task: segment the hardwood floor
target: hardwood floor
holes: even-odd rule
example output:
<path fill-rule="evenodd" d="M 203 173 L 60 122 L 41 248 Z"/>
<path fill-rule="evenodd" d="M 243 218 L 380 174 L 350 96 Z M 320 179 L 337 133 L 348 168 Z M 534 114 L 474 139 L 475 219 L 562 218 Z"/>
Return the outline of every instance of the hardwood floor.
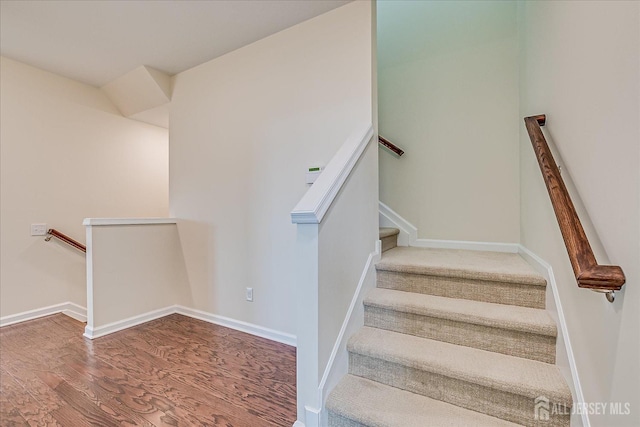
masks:
<path fill-rule="evenodd" d="M 296 348 L 176 314 L 92 341 L 82 337 L 84 324 L 60 314 L 0 328 L 0 426 L 8 426 L 223 426 L 246 427 L 292 426 L 296 418 Z"/>

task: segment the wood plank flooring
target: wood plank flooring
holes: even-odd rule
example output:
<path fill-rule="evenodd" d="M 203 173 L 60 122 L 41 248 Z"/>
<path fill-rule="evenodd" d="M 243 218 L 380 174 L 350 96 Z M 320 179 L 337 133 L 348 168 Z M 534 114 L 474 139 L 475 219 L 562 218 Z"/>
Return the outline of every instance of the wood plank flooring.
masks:
<path fill-rule="evenodd" d="M 255 427 L 292 426 L 296 418 L 296 357 L 295 348 L 219 326 L 175 314 L 91 341 L 81 336 L 85 325 L 61 314 L 0 328 L 0 426 L 61 426 L 65 427 L 100 426 L 216 426 Z"/>

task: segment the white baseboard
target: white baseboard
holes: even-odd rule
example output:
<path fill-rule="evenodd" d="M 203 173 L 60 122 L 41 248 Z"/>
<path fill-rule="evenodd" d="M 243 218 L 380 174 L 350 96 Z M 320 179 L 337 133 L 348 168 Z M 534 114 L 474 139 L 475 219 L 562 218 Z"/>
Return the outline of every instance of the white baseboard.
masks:
<path fill-rule="evenodd" d="M 174 312 L 180 314 L 190 317 L 236 330 L 292 346 L 296 347 L 296 336 L 246 322 L 225 317 L 206 312 L 199 310 L 177 305 Z"/>
<path fill-rule="evenodd" d="M 298 420 L 296 420 L 293 425 L 292 427 L 306 427 L 304 423 Z"/>
<path fill-rule="evenodd" d="M 67 303 L 68 307 L 62 311 L 62 313 L 72 318 L 81 322 L 86 323 L 87 319 L 87 309 L 77 304 L 69 302 Z"/>
<path fill-rule="evenodd" d="M 544 276 L 548 284 L 551 288 L 556 311 L 557 318 L 562 336 L 570 370 L 574 392 L 575 390 L 574 402 L 581 403 L 585 401 L 578 373 L 574 355 L 564 314 L 554 274 L 551 265 L 522 245 L 518 245 L 518 253 L 539 273 Z M 591 427 L 588 411 L 581 411 L 583 427 Z"/>
<path fill-rule="evenodd" d="M 85 328 L 84 336 L 90 339 L 94 339 L 135 326 L 172 314 L 176 312 L 175 306 L 170 306 L 142 314 L 94 328 L 87 325 Z"/>
<path fill-rule="evenodd" d="M 417 228 L 407 221 L 385 204 L 379 200 L 379 207 L 380 227 L 393 227 L 399 229 L 400 233 L 398 236 L 398 246 L 413 246 L 413 242 L 415 242 L 417 238 Z"/>
<path fill-rule="evenodd" d="M 80 306 L 74 303 L 68 302 L 63 303 L 19 313 L 12 315 L 4 316 L 0 318 L 0 327 L 7 326 L 59 313 L 62 313 L 82 322 L 86 322 L 86 308 Z"/>
<path fill-rule="evenodd" d="M 425 248 L 456 249 L 513 253 L 518 253 L 519 244 L 513 243 L 500 243 L 490 242 L 468 241 L 441 240 L 433 239 L 417 239 L 418 232 L 417 228 L 386 205 L 379 200 L 379 221 L 381 227 L 392 227 L 397 228 L 401 231 L 398 237 L 398 246 L 409 246 Z"/>
<path fill-rule="evenodd" d="M 84 336 L 91 339 L 97 338 L 175 313 L 183 315 L 240 331 L 296 347 L 296 336 L 246 322 L 241 321 L 178 305 L 173 305 L 95 328 L 86 326 Z M 55 314 L 62 313 L 79 321 L 87 322 L 87 309 L 71 302 L 59 304 L 32 310 L 0 318 L 0 327 L 7 326 Z"/>
<path fill-rule="evenodd" d="M 305 406 L 305 424 L 302 424 L 306 427 L 321 427 L 321 409 L 314 408 L 308 407 L 310 406 Z"/>
<path fill-rule="evenodd" d="M 88 338 L 93 339 L 135 326 L 172 314 L 178 314 L 215 324 L 278 342 L 293 346 L 296 346 L 296 336 L 288 334 L 253 324 L 217 315 L 188 307 L 177 305 L 173 305 L 109 324 L 96 328 L 85 327 L 84 336 Z"/>
<path fill-rule="evenodd" d="M 519 245 L 515 243 L 503 243 L 489 242 L 467 241 L 442 240 L 428 239 L 416 239 L 410 246 L 425 248 L 456 249 L 499 252 L 510 253 L 518 253 Z"/>

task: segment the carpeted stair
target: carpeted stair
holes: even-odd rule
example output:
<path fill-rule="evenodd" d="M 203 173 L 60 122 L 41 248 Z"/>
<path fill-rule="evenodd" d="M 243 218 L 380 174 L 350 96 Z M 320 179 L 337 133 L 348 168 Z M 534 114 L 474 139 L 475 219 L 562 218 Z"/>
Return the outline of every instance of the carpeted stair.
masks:
<path fill-rule="evenodd" d="M 333 390 L 326 403 L 331 427 L 374 426 L 378 427 L 475 426 L 569 426 L 572 397 L 564 379 L 555 365 L 556 326 L 544 309 L 546 282 L 517 254 L 403 247 L 396 247 L 385 252 L 377 267 L 377 286 L 365 298 L 365 326 L 351 338 L 348 344 L 350 371 Z M 537 420 L 534 411 L 538 397 L 543 397 L 542 405 L 548 410 L 549 420 Z"/>
<path fill-rule="evenodd" d="M 379 230 L 379 238 L 382 244 L 382 252 L 385 252 L 396 247 L 397 247 L 397 238 L 399 234 L 399 229 L 395 228 L 391 228 L 381 227 Z"/>

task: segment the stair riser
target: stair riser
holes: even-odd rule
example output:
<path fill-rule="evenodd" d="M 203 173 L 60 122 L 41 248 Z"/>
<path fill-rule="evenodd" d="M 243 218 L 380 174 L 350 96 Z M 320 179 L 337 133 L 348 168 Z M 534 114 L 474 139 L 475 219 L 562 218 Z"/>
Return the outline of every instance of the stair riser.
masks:
<path fill-rule="evenodd" d="M 388 236 L 381 239 L 382 252 L 384 252 L 394 248 L 397 247 L 397 233 L 396 235 Z"/>
<path fill-rule="evenodd" d="M 355 421 L 341 416 L 334 413 L 328 410 L 328 426 L 331 427 L 369 427 L 364 424 Z"/>
<path fill-rule="evenodd" d="M 527 397 L 450 377 L 355 353 L 349 353 L 349 370 L 351 374 L 367 378 L 385 384 L 436 399 L 462 407 L 530 427 L 570 427 L 570 415 L 550 413 L 549 421 L 539 421 L 534 418 L 534 397 Z"/>
<path fill-rule="evenodd" d="M 420 274 L 403 273 L 381 270 L 377 270 L 377 287 L 454 298 L 459 298 L 487 302 L 537 308 L 545 308 L 545 286 L 497 282 L 469 279 L 422 275 Z"/>
<path fill-rule="evenodd" d="M 555 363 L 555 337 L 480 325 L 410 313 L 365 305 L 365 326 L 369 326 L 402 333 L 500 353 L 539 361 L 547 363 Z"/>

